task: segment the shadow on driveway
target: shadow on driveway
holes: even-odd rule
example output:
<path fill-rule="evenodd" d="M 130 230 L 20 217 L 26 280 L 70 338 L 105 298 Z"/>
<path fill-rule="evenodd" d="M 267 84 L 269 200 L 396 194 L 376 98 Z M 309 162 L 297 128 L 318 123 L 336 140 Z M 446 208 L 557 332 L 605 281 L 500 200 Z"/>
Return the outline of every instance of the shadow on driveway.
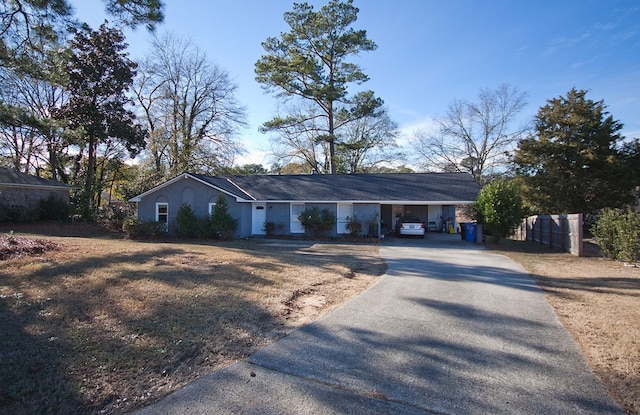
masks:
<path fill-rule="evenodd" d="M 150 413 L 188 413 L 198 410 L 211 413 L 275 413 L 306 414 L 320 413 L 405 414 L 622 414 L 599 380 L 589 369 L 576 344 L 558 321 L 540 290 L 521 267 L 506 257 L 489 253 L 479 246 L 460 241 L 458 235 L 428 235 L 426 240 L 385 240 L 380 249 L 388 265 L 388 273 L 369 289 L 331 313 L 251 356 L 248 361 L 235 364 L 169 397 Z"/>

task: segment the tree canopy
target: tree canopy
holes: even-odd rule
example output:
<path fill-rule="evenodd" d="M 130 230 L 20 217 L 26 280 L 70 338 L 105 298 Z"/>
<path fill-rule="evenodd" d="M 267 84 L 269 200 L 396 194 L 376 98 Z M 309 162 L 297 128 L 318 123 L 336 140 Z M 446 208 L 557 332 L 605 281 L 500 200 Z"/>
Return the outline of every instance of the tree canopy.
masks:
<path fill-rule="evenodd" d="M 58 40 L 66 35 L 69 28 L 80 26 L 73 18 L 73 10 L 67 0 L 3 0 L 0 4 L 0 61 L 3 66 L 23 59 L 29 55 L 30 51 L 37 50 L 49 42 Z M 162 22 L 164 4 L 162 0 L 103 0 L 107 12 L 116 18 L 117 23 L 131 27 L 135 27 L 141 24 L 146 24 L 148 29 L 153 30 L 156 24 Z"/>
<path fill-rule="evenodd" d="M 52 178 L 64 177 L 63 160 L 67 155 L 70 142 L 65 138 L 64 123 L 52 117 L 52 111 L 65 103 L 69 95 L 64 86 L 68 81 L 68 75 L 64 69 L 64 64 L 69 58 L 69 51 L 56 43 L 52 43 L 49 47 L 44 47 L 37 53 L 32 54 L 31 65 L 23 64 L 19 71 L 0 66 L 0 152 L 4 149 L 4 153 L 16 170 L 26 172 L 33 170 L 44 170 L 50 173 Z"/>
<path fill-rule="evenodd" d="M 135 120 L 135 115 L 126 107 L 132 102 L 126 94 L 133 81 L 136 64 L 128 59 L 124 37 L 119 30 L 108 27 L 105 22 L 98 30 L 79 30 L 70 45 L 72 53 L 66 67 L 69 77 L 68 89 L 70 95 L 68 100 L 56 113 L 59 119 L 67 121 L 69 127 L 79 132 L 78 143 L 86 152 L 86 176 L 83 192 L 82 203 L 85 216 L 90 216 L 98 204 L 102 185 L 95 180 L 98 146 L 102 144 L 109 148 L 119 144 L 123 145 L 133 158 L 145 145 L 146 131 Z"/>
<path fill-rule="evenodd" d="M 413 141 L 421 159 L 422 166 L 429 169 L 464 172 L 470 173 L 479 184 L 484 184 L 497 174 L 505 170 L 509 162 L 505 153 L 513 148 L 526 129 L 525 126 L 513 126 L 517 116 L 526 104 L 526 94 L 507 84 L 503 84 L 494 89 L 485 88 L 480 91 L 475 102 L 464 100 L 455 100 L 450 103 L 447 111 L 443 116 L 436 118 L 437 130 L 433 132 L 421 130 L 415 133 Z"/>
<path fill-rule="evenodd" d="M 148 150 L 145 155 L 159 176 L 173 176 L 186 171 L 210 174 L 216 173 L 220 168 L 230 166 L 232 158 L 243 150 L 236 138 L 237 131 L 245 125 L 245 108 L 239 104 L 236 98 L 237 87 L 227 72 L 209 60 L 204 52 L 192 43 L 169 34 L 155 37 L 150 55 L 140 66 L 139 75 L 136 81 L 135 92 L 140 114 L 147 124 L 150 133 Z"/>
<path fill-rule="evenodd" d="M 519 143 L 513 159 L 519 179 L 523 185 L 525 202 L 537 213 L 592 213 L 606 207 L 622 207 L 632 201 L 635 182 L 628 161 L 632 156 L 622 151 L 624 139 L 619 133 L 623 125 L 606 111 L 605 101 L 594 101 L 587 98 L 587 91 L 573 88 L 564 96 L 548 100 L 547 104 L 540 108 L 535 119 L 535 134 Z"/>
<path fill-rule="evenodd" d="M 274 92 L 285 101 L 293 98 L 301 99 L 310 105 L 295 105 L 288 115 L 279 116 L 264 124 L 263 130 L 283 135 L 285 146 L 300 149 L 295 143 L 305 142 L 306 155 L 301 158 L 310 161 L 309 153 L 317 152 L 316 146 L 320 145 L 325 157 L 319 161 L 316 157 L 311 163 L 324 164 L 328 173 L 337 173 L 336 143 L 339 139 L 336 131 L 353 120 L 372 115 L 383 103 L 369 93 L 366 100 L 359 100 L 349 94 L 349 86 L 366 82 L 368 78 L 358 65 L 347 60 L 359 53 L 376 49 L 376 44 L 367 37 L 366 31 L 352 29 L 352 25 L 357 19 L 358 10 L 352 0 L 340 1 L 332 0 L 318 11 L 314 11 L 313 6 L 306 3 L 294 3 L 292 11 L 285 13 L 284 18 L 291 30 L 279 38 L 271 37 L 261 44 L 266 52 L 255 64 L 256 79 L 267 91 Z M 319 166 L 311 166 L 317 170 Z"/>

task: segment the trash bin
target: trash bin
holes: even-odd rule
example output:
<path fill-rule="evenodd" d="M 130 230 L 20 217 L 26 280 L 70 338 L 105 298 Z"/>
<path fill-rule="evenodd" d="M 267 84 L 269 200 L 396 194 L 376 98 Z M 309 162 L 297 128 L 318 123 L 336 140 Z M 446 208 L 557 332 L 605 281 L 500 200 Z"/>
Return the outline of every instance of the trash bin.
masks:
<path fill-rule="evenodd" d="M 459 223 L 461 239 L 464 241 L 465 239 L 466 241 L 465 236 L 465 227 L 466 223 Z"/>
<path fill-rule="evenodd" d="M 465 241 L 475 243 L 476 241 L 477 229 L 477 225 L 474 223 L 465 223 L 464 226 Z"/>

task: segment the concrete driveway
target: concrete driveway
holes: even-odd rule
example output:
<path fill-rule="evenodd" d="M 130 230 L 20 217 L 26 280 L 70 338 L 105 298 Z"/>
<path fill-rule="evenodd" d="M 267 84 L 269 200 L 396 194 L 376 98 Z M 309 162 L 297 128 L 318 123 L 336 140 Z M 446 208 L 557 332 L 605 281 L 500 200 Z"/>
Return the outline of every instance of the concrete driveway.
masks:
<path fill-rule="evenodd" d="M 139 414 L 527 414 L 622 414 L 621 410 L 607 395 L 599 379 L 591 372 L 573 340 L 559 322 L 534 282 L 519 265 L 505 257 L 489 253 L 478 246 L 461 241 L 454 235 L 429 234 L 426 239 L 387 240 L 380 249 L 388 264 L 388 273 L 372 287 L 337 310 L 240 362 L 200 380 L 173 394 Z"/>

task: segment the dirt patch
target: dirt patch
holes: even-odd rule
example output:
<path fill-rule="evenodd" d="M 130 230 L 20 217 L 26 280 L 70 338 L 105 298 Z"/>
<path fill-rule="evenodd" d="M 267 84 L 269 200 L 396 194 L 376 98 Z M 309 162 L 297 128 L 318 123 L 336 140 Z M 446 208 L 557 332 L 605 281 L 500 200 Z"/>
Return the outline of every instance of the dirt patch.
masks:
<path fill-rule="evenodd" d="M 149 404 L 196 379 L 245 357 L 338 306 L 373 283 L 386 269 L 378 253 L 378 246 L 362 244 L 300 243 L 278 246 L 256 241 L 237 241 L 224 243 L 165 241 L 136 242 L 84 229 L 72 231 L 75 236 L 61 236 L 62 230 L 56 227 L 46 235 L 19 235 L 54 242 L 60 249 L 0 262 L 0 384 L 0 413 L 123 413 Z"/>
<path fill-rule="evenodd" d="M 491 245 L 492 249 L 509 256 L 524 266 L 544 291 L 547 299 L 558 317 L 579 345 L 591 368 L 603 381 L 612 397 L 620 403 L 629 414 L 640 414 L 640 269 L 600 258 L 597 246 L 591 241 L 585 241 L 585 252 L 588 257 L 576 257 L 569 254 L 554 252 L 533 244 L 505 240 L 501 245 Z"/>

